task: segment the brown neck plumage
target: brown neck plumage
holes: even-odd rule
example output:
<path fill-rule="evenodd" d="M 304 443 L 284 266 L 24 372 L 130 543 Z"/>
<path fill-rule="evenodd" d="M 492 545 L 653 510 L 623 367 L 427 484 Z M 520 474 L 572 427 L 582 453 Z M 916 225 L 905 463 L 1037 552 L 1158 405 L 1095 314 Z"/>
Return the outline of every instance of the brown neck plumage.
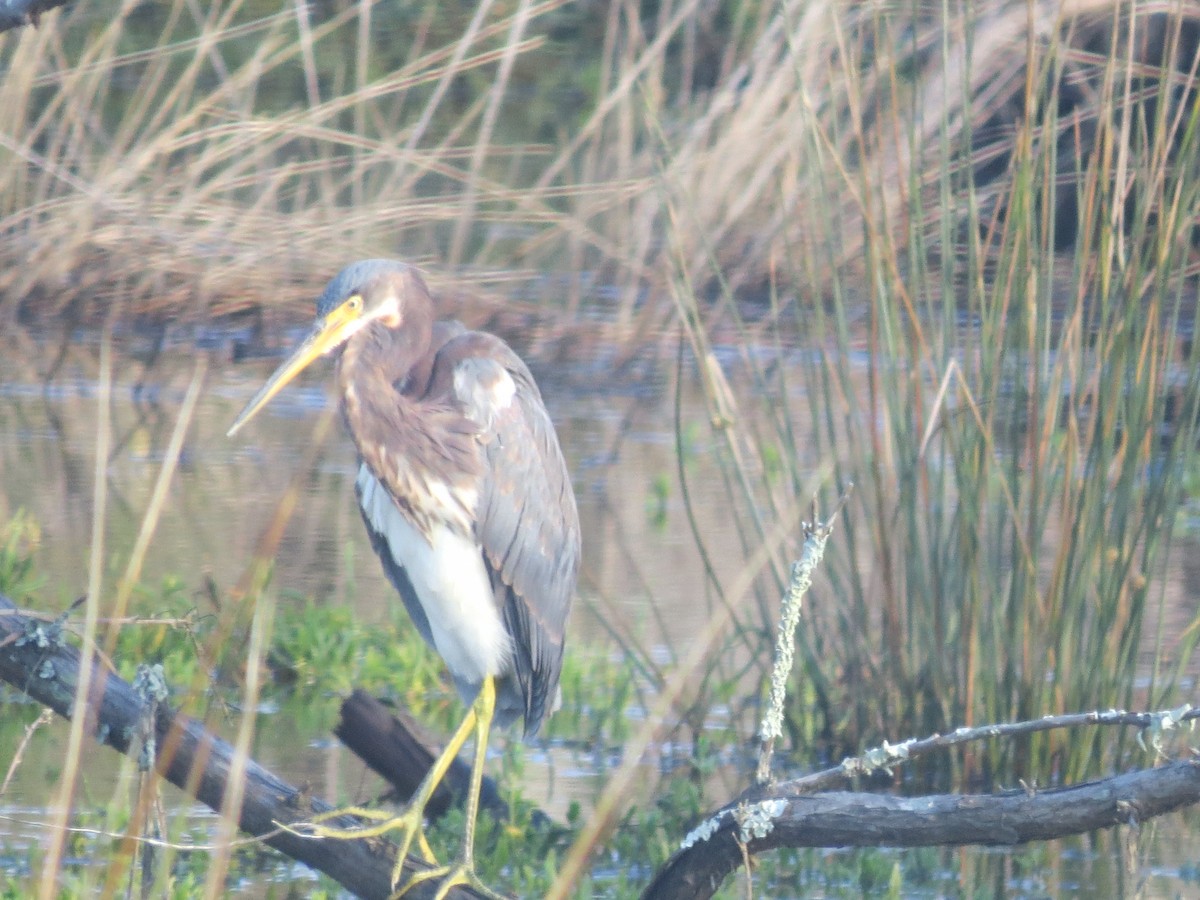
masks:
<path fill-rule="evenodd" d="M 338 379 L 343 414 L 360 456 L 414 524 L 427 533 L 430 522 L 436 519 L 453 523 L 464 519 L 482 468 L 475 426 L 456 409 L 450 396 L 413 397 L 402 390 L 409 373 L 415 369 L 427 373 L 431 366 L 428 327 L 422 335 L 404 334 L 409 328 L 392 329 L 373 323 L 350 339 L 338 361 Z M 445 485 L 445 492 L 434 488 L 438 484 Z M 451 499 L 452 508 L 446 508 L 446 497 Z"/>

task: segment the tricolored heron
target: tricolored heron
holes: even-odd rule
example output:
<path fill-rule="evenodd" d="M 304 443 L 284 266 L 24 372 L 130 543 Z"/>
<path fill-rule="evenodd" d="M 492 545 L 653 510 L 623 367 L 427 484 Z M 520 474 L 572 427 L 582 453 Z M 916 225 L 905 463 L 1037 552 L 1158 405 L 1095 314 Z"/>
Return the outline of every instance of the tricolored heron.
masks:
<path fill-rule="evenodd" d="M 490 725 L 523 717 L 525 736 L 532 736 L 556 700 L 565 632 L 580 560 L 580 533 L 575 499 L 560 446 L 536 384 L 522 360 L 499 338 L 451 323 L 434 323 L 433 301 L 417 269 L 391 260 L 366 260 L 349 265 L 330 282 L 317 301 L 317 319 L 309 335 L 248 404 L 229 430 L 231 436 L 302 370 L 320 356 L 335 352 L 341 410 L 360 457 L 355 489 L 371 543 L 421 635 L 444 659 L 469 712 L 401 815 L 376 826 L 353 832 L 321 831 L 327 836 L 360 838 L 402 828 L 401 850 L 392 879 L 397 881 L 414 838 L 430 862 L 434 862 L 422 829 L 424 809 L 436 786 L 473 730 L 476 742 L 462 856 L 456 865 L 436 868 L 413 879 L 442 878 L 441 891 L 464 882 L 485 890 L 473 872 L 473 832 Z"/>

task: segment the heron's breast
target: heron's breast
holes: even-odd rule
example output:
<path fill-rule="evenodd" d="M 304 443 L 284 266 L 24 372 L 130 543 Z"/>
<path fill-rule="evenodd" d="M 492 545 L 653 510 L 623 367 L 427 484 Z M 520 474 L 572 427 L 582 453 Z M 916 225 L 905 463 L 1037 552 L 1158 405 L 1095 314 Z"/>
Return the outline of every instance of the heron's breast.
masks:
<path fill-rule="evenodd" d="M 426 517 L 419 529 L 364 463 L 356 480 L 363 514 L 377 534 L 384 536 L 387 549 L 396 564 L 404 569 L 430 624 L 434 646 L 458 680 L 479 684 L 486 675 L 504 675 L 511 667 L 511 641 L 495 602 L 482 550 L 470 529 L 462 529 L 457 521 L 434 515 Z M 461 510 L 461 504 L 452 495 L 452 489 L 444 483 L 430 489 L 432 502 Z"/>

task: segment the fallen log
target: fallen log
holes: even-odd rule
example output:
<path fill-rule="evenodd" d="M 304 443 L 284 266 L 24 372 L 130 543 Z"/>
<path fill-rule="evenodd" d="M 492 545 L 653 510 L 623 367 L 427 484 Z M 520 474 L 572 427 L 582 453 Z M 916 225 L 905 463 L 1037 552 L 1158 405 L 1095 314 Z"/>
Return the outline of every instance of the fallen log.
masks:
<path fill-rule="evenodd" d="M 91 697 L 85 710 L 74 709 L 80 670 L 80 652 L 67 642 L 59 624 L 21 612 L 8 598 L 0 594 L 0 678 L 66 719 L 82 713 L 94 721 L 96 739 L 123 754 L 135 756 L 147 746 L 154 746 L 154 768 L 166 779 L 219 813 L 234 758 L 234 747 L 205 729 L 202 723 L 172 709 L 168 703 L 150 701 L 120 677 L 98 665 L 93 668 Z M 391 894 L 391 874 L 397 851 L 396 845 L 384 839 L 334 840 L 314 839 L 280 830 L 275 823 L 300 824 L 333 807 L 286 782 L 251 759 L 244 764 L 246 782 L 242 806 L 236 815 L 240 829 L 284 854 L 327 874 L 360 898 L 385 898 Z M 417 885 L 406 897 L 434 897 L 437 883 Z M 427 868 L 423 862 L 411 857 L 405 861 L 404 879 Z M 350 829 L 361 823 L 345 815 L 326 824 Z M 456 898 L 480 897 L 478 891 L 456 887 L 449 895 Z M 137 740 L 143 731 L 153 734 L 153 743 Z"/>
<path fill-rule="evenodd" d="M 751 856 L 785 847 L 897 847 L 977 845 L 998 846 L 1048 840 L 1124 824 L 1134 825 L 1200 801 L 1200 760 L 1193 758 L 1068 787 L 987 795 L 939 795 L 907 798 L 888 795 L 843 792 L 811 793 L 808 784 L 786 782 L 751 789 L 707 818 L 655 876 L 642 895 L 643 900 L 703 900 L 713 895 L 722 882 Z"/>
<path fill-rule="evenodd" d="M 404 801 L 413 795 L 435 760 L 437 749 L 422 727 L 403 710 L 389 708 L 365 692 L 357 689 L 342 703 L 340 721 L 333 732 L 353 753 L 393 786 L 397 799 Z M 454 803 L 461 803 L 469 788 L 471 765 L 456 757 L 426 808 L 427 819 L 436 820 Z M 510 811 L 493 778 L 484 776 L 479 803 L 495 821 L 507 821 Z"/>

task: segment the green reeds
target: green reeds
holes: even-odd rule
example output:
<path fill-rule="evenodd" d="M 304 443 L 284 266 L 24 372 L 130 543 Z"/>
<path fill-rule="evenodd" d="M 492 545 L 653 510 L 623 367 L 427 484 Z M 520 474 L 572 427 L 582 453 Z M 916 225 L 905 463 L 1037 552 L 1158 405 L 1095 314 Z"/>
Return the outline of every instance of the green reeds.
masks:
<path fill-rule="evenodd" d="M 772 523 L 774 509 L 820 464 L 833 467 L 831 491 L 857 484 L 839 542 L 831 546 L 825 599 L 814 599 L 806 663 L 816 696 L 793 714 L 794 735 L 823 735 L 838 751 L 968 724 L 1095 708 L 1165 706 L 1180 700 L 1172 674 L 1189 659 L 1195 637 L 1169 631 L 1172 610 L 1165 574 L 1185 471 L 1196 453 L 1199 377 L 1192 337 L 1197 303 L 1191 225 L 1200 202 L 1195 64 L 1179 48 L 1190 19 L 1097 3 L 1095 16 L 1030 29 L 1023 3 L 989 9 L 988 26 L 1010 36 L 1001 46 L 984 39 L 973 13 L 946 9 L 931 23 L 881 7 L 846 24 L 836 61 L 847 102 L 839 119 L 813 105 L 793 158 L 810 167 L 803 223 L 772 235 L 776 255 L 767 317 L 751 324 L 730 296 L 710 310 L 682 291 L 687 332 L 703 361 L 715 329 L 733 329 L 759 402 L 722 427 L 731 504 L 747 522 Z M 1077 776 L 1112 758 L 1097 739 L 1039 739 L 968 761 L 970 773 L 1049 780 Z M 715 250 L 699 264 L 678 262 L 692 283 L 721 265 Z M 1005 101 L 1026 112 L 1010 116 L 988 104 L 988 90 L 1008 80 Z M 787 73 L 798 96 L 812 88 L 803 60 L 791 59 Z M 860 262 L 830 270 L 855 232 Z M 1164 49 L 1148 56 L 1138 38 L 1149 30 Z M 707 386 L 714 417 L 728 406 L 722 392 Z M 1083 83 L 1093 92 L 1088 103 L 1066 102 Z M 762 346 L 774 346 L 778 365 L 762 364 Z M 782 474 L 765 462 L 786 460 Z"/>

